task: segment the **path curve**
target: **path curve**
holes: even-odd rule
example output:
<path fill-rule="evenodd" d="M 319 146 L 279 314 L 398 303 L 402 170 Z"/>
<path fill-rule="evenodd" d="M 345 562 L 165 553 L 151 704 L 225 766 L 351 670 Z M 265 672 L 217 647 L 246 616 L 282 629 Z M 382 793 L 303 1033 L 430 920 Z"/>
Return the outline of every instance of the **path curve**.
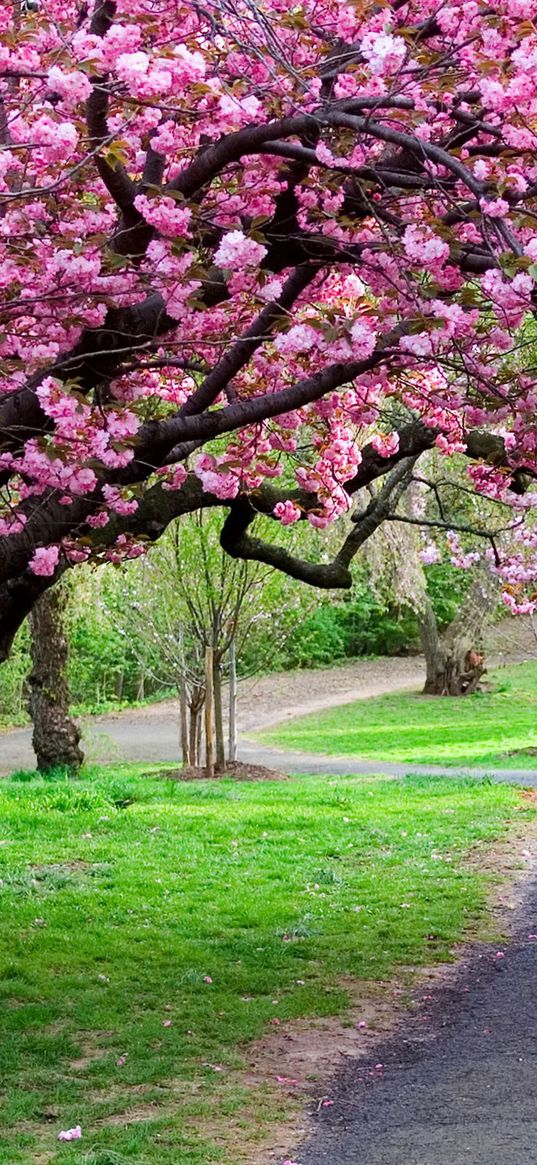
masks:
<path fill-rule="evenodd" d="M 424 665 L 421 657 L 354 660 L 332 669 L 305 669 L 242 680 L 239 685 L 238 728 L 241 735 L 272 726 L 298 715 L 393 691 L 410 690 L 423 685 Z M 177 763 L 180 752 L 178 701 L 169 699 L 152 705 L 99 716 L 88 716 L 81 719 L 84 749 L 89 763 L 103 763 L 116 761 Z M 0 734 L 0 776 L 16 770 L 32 768 L 35 763 L 30 728 L 22 728 Z"/>
<path fill-rule="evenodd" d="M 457 768 L 381 761 L 349 756 L 338 757 L 269 748 L 248 737 L 250 733 L 282 723 L 296 716 L 391 692 L 421 689 L 424 681 L 424 662 L 421 656 L 409 657 L 388 657 L 371 660 L 356 660 L 332 669 L 305 669 L 242 680 L 239 686 L 239 759 L 253 764 L 260 764 L 292 774 L 301 773 L 343 775 L 371 773 L 396 777 L 412 773 L 444 776 L 467 775 L 537 787 L 537 770 Z M 170 699 L 156 704 L 105 715 L 82 718 L 84 750 L 89 763 L 131 762 L 177 764 L 179 755 L 178 701 Z M 0 777 L 19 769 L 32 769 L 35 764 L 30 727 L 0 734 Z M 510 655 L 509 663 L 521 658 L 519 653 Z"/>

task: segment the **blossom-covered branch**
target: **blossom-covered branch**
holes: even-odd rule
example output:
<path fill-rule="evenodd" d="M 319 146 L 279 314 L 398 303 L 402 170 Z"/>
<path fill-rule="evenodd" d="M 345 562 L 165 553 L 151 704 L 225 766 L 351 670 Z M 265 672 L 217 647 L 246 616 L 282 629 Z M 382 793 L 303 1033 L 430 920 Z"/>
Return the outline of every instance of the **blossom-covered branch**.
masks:
<path fill-rule="evenodd" d="M 537 453 L 532 339 L 537 298 L 537 167 L 536 162 L 537 30 L 522 0 L 492 0 L 486 5 L 409 0 L 357 7 L 340 0 L 302 1 L 291 10 L 275 0 L 254 11 L 248 3 L 124 0 L 42 0 L 21 14 L 14 37 L 10 5 L 0 11 L 0 299 L 0 582 L 7 642 L 18 615 L 69 563 L 141 552 L 174 507 L 181 514 L 189 504 L 220 505 L 231 511 L 222 535 L 231 552 L 275 558 L 253 535 L 251 514 L 260 508 L 284 526 L 298 519 L 322 528 L 347 512 L 359 484 L 381 478 L 394 501 L 390 475 L 431 447 L 468 458 L 468 488 L 513 509 L 513 547 L 499 564 L 514 607 L 531 608 L 537 575 L 537 546 L 530 517 Z M 314 570 L 294 564 L 283 546 L 276 565 L 314 581 Z M 340 557 L 331 577 L 343 579 L 348 566 Z"/>

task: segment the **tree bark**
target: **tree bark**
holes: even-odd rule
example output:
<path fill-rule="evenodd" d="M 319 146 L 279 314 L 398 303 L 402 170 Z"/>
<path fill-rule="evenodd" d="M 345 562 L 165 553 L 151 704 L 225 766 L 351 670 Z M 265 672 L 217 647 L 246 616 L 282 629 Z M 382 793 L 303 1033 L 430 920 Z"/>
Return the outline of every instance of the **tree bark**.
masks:
<path fill-rule="evenodd" d="M 33 609 L 30 616 L 32 670 L 29 677 L 29 710 L 33 725 L 32 741 L 39 771 L 45 772 L 57 767 L 67 768 L 75 773 L 84 761 L 84 755 L 79 746 L 81 733 L 69 714 L 69 691 L 67 673 L 68 647 L 64 629 L 63 612 L 65 605 L 65 591 L 61 586 L 44 592 Z"/>
<path fill-rule="evenodd" d="M 206 652 L 205 691 L 205 725 L 206 747 L 206 761 L 205 766 L 206 772 L 206 776 L 210 778 L 214 776 L 215 764 L 214 735 L 214 724 L 213 719 L 214 703 L 213 680 L 213 666 L 214 653 L 212 647 L 207 647 Z"/>
<path fill-rule="evenodd" d="M 179 699 L 180 719 L 180 735 L 182 762 L 183 766 L 187 766 L 189 762 L 189 741 L 187 707 L 187 685 L 185 671 L 184 646 L 184 641 L 183 628 L 180 626 L 179 635 L 180 657 Z"/>
<path fill-rule="evenodd" d="M 180 680 L 179 691 L 180 721 L 180 736 L 182 765 L 187 766 L 189 762 L 189 741 L 187 711 L 187 704 L 186 683 L 184 677 Z"/>
<path fill-rule="evenodd" d="M 201 712 L 203 704 L 204 694 L 202 685 L 194 681 L 191 688 L 189 704 L 190 712 L 189 739 L 189 763 L 195 768 L 200 762 L 200 741 L 199 741 L 201 721 Z"/>
<path fill-rule="evenodd" d="M 487 616 L 496 605 L 499 589 L 498 582 L 486 567 L 480 567 L 477 572 L 456 616 L 446 630 L 440 636 L 431 602 L 427 596 L 419 618 L 420 637 L 426 662 L 426 679 L 423 694 L 434 695 L 462 696 L 475 692 L 486 669 L 485 657 L 479 647 L 480 636 Z"/>
<path fill-rule="evenodd" d="M 216 755 L 216 769 L 221 772 L 225 767 L 225 753 L 222 700 L 222 675 L 220 658 L 215 652 L 213 658 L 213 688 L 214 710 L 214 720 Z"/>
<path fill-rule="evenodd" d="M 236 646 L 235 637 L 233 637 L 230 644 L 229 659 L 230 672 L 229 679 L 229 726 L 228 759 L 231 763 L 237 761 L 237 734 L 236 723 L 237 701 L 237 680 L 236 657 Z"/>

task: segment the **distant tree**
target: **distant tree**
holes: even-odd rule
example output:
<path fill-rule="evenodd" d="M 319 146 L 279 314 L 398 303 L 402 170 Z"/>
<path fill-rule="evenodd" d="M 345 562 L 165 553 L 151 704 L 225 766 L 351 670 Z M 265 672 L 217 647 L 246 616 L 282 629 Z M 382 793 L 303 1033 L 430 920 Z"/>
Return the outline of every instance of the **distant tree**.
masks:
<path fill-rule="evenodd" d="M 472 581 L 453 620 L 444 631 L 440 634 L 433 606 L 428 595 L 424 593 L 423 602 L 418 614 L 420 637 L 426 663 L 425 694 L 457 696 L 470 694 L 476 690 L 486 669 L 485 657 L 480 641 L 485 621 L 498 603 L 500 591 L 498 580 L 493 576 L 487 563 L 481 562 L 474 572 Z"/>
<path fill-rule="evenodd" d="M 374 574 L 389 584 L 403 606 L 411 607 L 416 615 L 420 639 L 426 662 L 425 694 L 461 696 L 474 692 L 487 668 L 481 642 L 483 627 L 501 599 L 501 587 L 495 567 L 502 539 L 512 537 L 512 526 L 504 506 L 498 501 L 470 496 L 457 458 L 448 463 L 429 453 L 420 473 L 416 473 L 404 496 L 399 510 L 370 540 L 366 553 Z M 456 609 L 445 626 L 441 626 L 427 587 L 426 567 L 439 562 L 446 558 L 467 580 L 461 587 Z M 464 531 L 465 545 L 461 540 L 455 530 Z"/>

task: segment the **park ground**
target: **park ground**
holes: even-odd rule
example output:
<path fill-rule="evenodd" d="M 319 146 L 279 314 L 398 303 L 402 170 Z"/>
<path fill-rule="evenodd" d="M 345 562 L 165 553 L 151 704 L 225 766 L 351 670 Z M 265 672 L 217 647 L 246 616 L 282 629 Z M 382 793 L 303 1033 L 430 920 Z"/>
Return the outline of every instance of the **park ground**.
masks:
<path fill-rule="evenodd" d="M 178 1165 L 254 1165 L 283 1160 L 304 1124 L 304 1110 L 326 1100 L 327 1043 L 356 1056 L 403 1002 L 418 968 L 453 959 L 461 937 L 483 935 L 492 925 L 486 909 L 495 863 L 483 857 L 510 832 L 534 828 L 534 803 L 513 786 L 456 779 L 304 778 L 253 783 L 168 781 L 124 766 L 91 772 L 75 783 L 29 776 L 3 782 L 0 790 L 3 1037 L 2 1165 Z M 57 1132 L 81 1124 L 82 1140 L 60 1146 Z"/>
<path fill-rule="evenodd" d="M 339 668 L 333 686 L 308 693 L 326 709 L 275 728 L 274 706 L 266 702 L 264 735 L 326 755 L 371 756 L 369 776 L 297 776 L 254 782 L 169 780 L 156 764 L 94 763 L 76 782 L 19 771 L 0 783 L 0 986 L 3 1014 L 0 1056 L 5 1081 L 0 1110 L 0 1165 L 281 1165 L 320 1122 L 322 1138 L 299 1150 L 303 1165 L 329 1160 L 341 1138 L 337 1112 L 353 1110 L 356 1127 L 346 1141 L 349 1162 L 363 1133 L 348 1083 L 333 1075 L 338 1065 L 368 1054 L 374 1065 L 376 1042 L 411 1013 L 413 996 L 430 974 L 444 992 L 462 951 L 494 952 L 504 941 L 509 915 L 489 909 L 528 868 L 537 849 L 537 813 L 533 795 L 514 785 L 458 776 L 457 765 L 486 763 L 492 774 L 503 757 L 530 764 L 537 702 L 537 663 L 510 665 L 491 677 L 491 690 L 466 701 L 427 701 L 415 694 L 417 660 L 401 661 L 401 692 L 386 697 L 377 660 L 360 663 L 360 674 Z M 395 780 L 374 774 L 380 755 L 429 762 L 439 757 L 450 774 L 439 778 L 415 774 Z M 81 1124 L 81 1140 L 60 1145 L 57 1132 Z M 158 723 L 162 708 L 141 710 L 140 723 Z"/>

